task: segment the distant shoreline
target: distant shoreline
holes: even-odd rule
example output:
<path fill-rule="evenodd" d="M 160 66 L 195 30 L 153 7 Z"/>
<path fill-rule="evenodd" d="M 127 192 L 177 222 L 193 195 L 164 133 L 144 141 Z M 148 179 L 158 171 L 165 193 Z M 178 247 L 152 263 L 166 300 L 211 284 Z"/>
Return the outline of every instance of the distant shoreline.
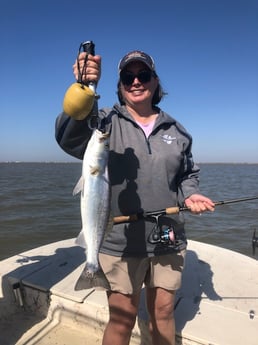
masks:
<path fill-rule="evenodd" d="M 0 161 L 0 164 L 80 164 L 83 162 L 82 161 L 78 159 L 78 161 Z M 258 165 L 258 162 L 196 162 L 197 165 L 203 165 L 201 164 L 210 165 Z"/>

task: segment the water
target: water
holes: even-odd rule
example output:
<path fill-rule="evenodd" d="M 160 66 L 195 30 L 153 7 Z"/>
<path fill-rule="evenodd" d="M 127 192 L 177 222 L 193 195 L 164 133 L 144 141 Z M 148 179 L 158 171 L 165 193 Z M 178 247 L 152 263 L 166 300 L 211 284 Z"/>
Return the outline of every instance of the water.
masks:
<path fill-rule="evenodd" d="M 0 163 L 0 260 L 27 250 L 49 243 L 77 236 L 81 228 L 80 211 L 80 196 L 72 196 L 72 191 L 81 173 L 81 162 L 77 163 Z M 252 238 L 254 229 L 257 228 L 258 237 L 258 199 L 229 205 L 217 206 L 215 213 L 205 213 L 200 216 L 186 213 L 186 221 L 187 237 L 190 239 L 221 246 L 252 257 Z M 201 192 L 216 201 L 239 198 L 247 196 L 258 196 L 258 164 L 200 164 L 201 170 Z M 258 259 L 258 247 L 256 257 Z"/>

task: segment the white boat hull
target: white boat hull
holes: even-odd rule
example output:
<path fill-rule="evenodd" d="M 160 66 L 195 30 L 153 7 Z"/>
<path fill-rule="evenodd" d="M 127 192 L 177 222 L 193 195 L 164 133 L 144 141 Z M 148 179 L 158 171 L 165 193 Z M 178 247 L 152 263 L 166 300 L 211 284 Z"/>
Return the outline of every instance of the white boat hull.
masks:
<path fill-rule="evenodd" d="M 74 245 L 74 238 L 34 249 L 7 259 L 0 262 L 1 289 L 0 294 L 0 345 L 51 345 L 68 344 L 83 345 L 100 344 L 105 325 L 108 319 L 108 310 L 106 296 L 103 291 L 89 290 L 74 291 L 74 285 L 80 275 L 85 263 L 84 253 L 82 249 Z M 235 252 L 199 242 L 189 241 L 183 278 L 182 288 L 177 292 L 175 311 L 178 345 L 258 345 L 258 261 Z M 150 345 L 147 324 L 148 317 L 144 304 L 144 287 L 142 293 L 142 302 L 139 309 L 138 322 L 134 329 L 130 344 Z"/>

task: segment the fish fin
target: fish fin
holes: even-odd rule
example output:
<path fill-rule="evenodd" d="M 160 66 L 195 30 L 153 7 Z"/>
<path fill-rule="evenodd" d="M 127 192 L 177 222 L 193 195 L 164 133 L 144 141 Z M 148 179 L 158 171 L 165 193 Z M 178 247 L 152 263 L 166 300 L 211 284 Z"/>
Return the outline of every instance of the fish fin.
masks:
<path fill-rule="evenodd" d="M 108 178 L 104 175 L 103 174 L 102 179 L 103 179 L 105 183 L 109 184 L 110 183 Z"/>
<path fill-rule="evenodd" d="M 108 166 L 106 165 L 103 177 L 104 177 L 105 182 L 109 184 L 110 183 L 109 178 Z"/>
<path fill-rule="evenodd" d="M 84 290 L 82 289 L 100 288 L 106 290 L 110 290 L 110 285 L 104 274 L 102 270 L 100 269 L 96 272 L 92 273 L 88 271 L 86 265 L 75 285 L 75 291 Z"/>
<path fill-rule="evenodd" d="M 74 188 L 73 191 L 73 196 L 77 195 L 80 191 L 81 193 L 84 187 L 84 180 L 83 176 L 81 176 Z"/>
<path fill-rule="evenodd" d="M 86 242 L 85 240 L 83 228 L 75 240 L 75 243 L 81 247 L 86 248 Z"/>

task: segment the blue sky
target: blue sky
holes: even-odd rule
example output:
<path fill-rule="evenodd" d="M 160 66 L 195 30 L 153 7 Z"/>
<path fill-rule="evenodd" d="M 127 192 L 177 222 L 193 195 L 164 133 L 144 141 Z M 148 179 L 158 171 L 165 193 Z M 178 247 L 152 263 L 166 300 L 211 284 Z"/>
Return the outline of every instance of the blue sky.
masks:
<path fill-rule="evenodd" d="M 133 0 L 126 2 L 115 0 L 106 1 L 66 0 L 0 0 L 0 41 L 1 45 L 0 64 L 0 92 L 1 96 L 0 109 L 1 122 L 0 129 L 0 161 L 75 161 L 69 155 L 65 154 L 57 144 L 54 137 L 54 125 L 56 117 L 62 110 L 63 97 L 66 90 L 74 81 L 72 70 L 80 42 L 91 40 L 95 43 L 96 54 L 102 55 L 102 77 L 97 90 L 100 95 L 99 106 L 112 106 L 116 101 L 117 65 L 120 58 L 130 50 L 139 49 L 152 55 L 163 87 L 168 94 L 160 104 L 163 109 L 182 123 L 193 136 L 193 154 L 196 162 L 239 162 L 258 163 L 258 0 L 173 0 L 145 1 Z"/>

